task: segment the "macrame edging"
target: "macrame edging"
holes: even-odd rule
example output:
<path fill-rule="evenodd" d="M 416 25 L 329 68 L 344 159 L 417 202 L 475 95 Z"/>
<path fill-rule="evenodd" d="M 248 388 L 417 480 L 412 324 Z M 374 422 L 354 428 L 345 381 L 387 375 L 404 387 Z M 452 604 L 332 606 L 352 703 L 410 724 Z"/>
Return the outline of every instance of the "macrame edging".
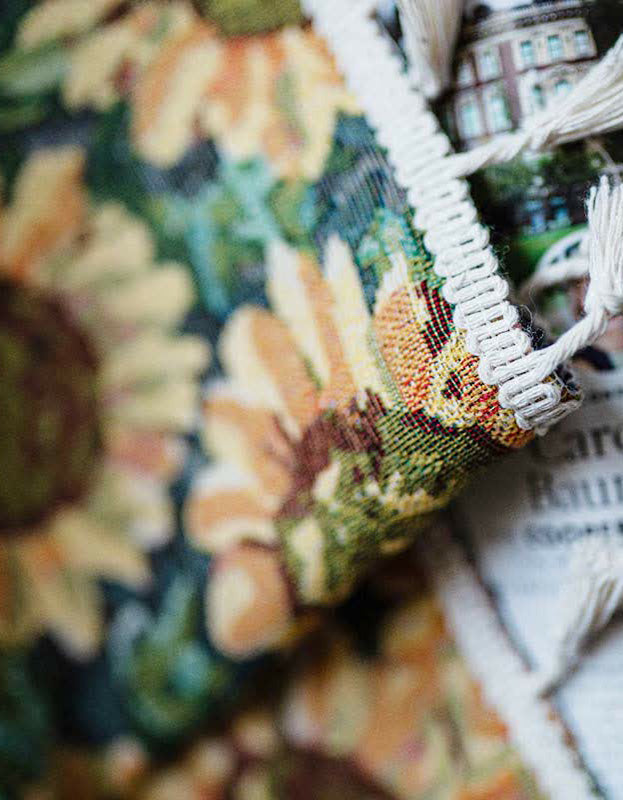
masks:
<path fill-rule="evenodd" d="M 443 295 L 454 308 L 454 325 L 465 332 L 467 350 L 479 358 L 479 376 L 484 383 L 498 386 L 500 406 L 513 410 L 518 425 L 523 429 L 542 432 L 580 405 L 579 397 L 562 399 L 564 384 L 552 369 L 544 374 L 544 362 L 533 349 L 529 333 L 520 325 L 518 309 L 508 300 L 509 286 L 500 274 L 498 261 L 491 248 L 489 230 L 480 223 L 466 180 L 454 177 L 451 146 L 421 92 L 412 85 L 394 48 L 372 15 L 375 5 L 374 0 L 302 0 L 305 11 L 313 20 L 315 29 L 326 38 L 351 90 L 355 93 L 389 160 L 415 211 L 415 223 L 424 233 L 425 244 L 434 257 L 434 271 L 444 279 Z"/>

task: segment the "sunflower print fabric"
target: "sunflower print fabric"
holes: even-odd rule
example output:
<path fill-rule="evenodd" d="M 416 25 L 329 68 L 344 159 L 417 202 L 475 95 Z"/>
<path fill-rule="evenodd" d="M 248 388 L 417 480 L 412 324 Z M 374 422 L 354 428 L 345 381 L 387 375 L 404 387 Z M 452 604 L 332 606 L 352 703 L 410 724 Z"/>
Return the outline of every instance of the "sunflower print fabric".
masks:
<path fill-rule="evenodd" d="M 41 150 L 27 159 L 16 178 L 12 201 L 2 210 L 0 254 L 3 382 L 2 446 L 0 638 L 5 643 L 20 643 L 48 629 L 76 656 L 91 656 L 102 640 L 101 599 L 94 578 L 103 577 L 141 588 L 149 581 L 149 566 L 142 552 L 170 536 L 172 510 L 166 492 L 166 483 L 181 465 L 184 447 L 180 437 L 192 423 L 196 391 L 195 378 L 208 361 L 207 345 L 192 336 L 178 337 L 173 330 L 191 303 L 192 291 L 187 274 L 175 263 L 156 265 L 152 238 L 146 226 L 117 203 L 91 203 L 83 187 L 84 152 L 74 147 Z"/>
<path fill-rule="evenodd" d="M 417 530 L 429 523 L 431 513 L 444 506 L 468 477 L 456 460 L 467 457 L 472 466 L 485 462 L 492 452 L 522 445 L 529 435 L 515 428 L 511 413 L 500 410 L 493 391 L 477 380 L 475 358 L 467 353 L 462 337 L 452 329 L 450 309 L 440 296 L 422 240 L 401 218 L 384 214 L 374 221 L 357 254 L 367 270 L 373 302 L 368 308 L 358 267 L 350 248 L 335 234 L 327 240 L 322 268 L 309 253 L 273 242 L 267 253 L 267 292 L 273 312 L 250 306 L 239 307 L 228 320 L 219 341 L 219 355 L 228 377 L 209 387 L 205 407 L 204 440 L 217 461 L 200 477 L 188 505 L 187 527 L 195 542 L 217 556 L 208 590 L 208 617 L 213 638 L 230 656 L 246 655 L 276 644 L 292 635 L 297 603 L 309 606 L 337 602 L 351 591 L 355 580 L 377 557 L 403 549 Z"/>
<path fill-rule="evenodd" d="M 113 4 L 77 14 L 70 3 L 45 2 L 32 8 L 17 26 L 16 41 L 31 53 L 52 48 L 63 62 L 55 92 L 66 113 L 103 114 L 91 160 L 91 178 L 111 192 L 108 176 L 118 163 L 129 180 L 111 193 L 126 194 L 158 229 L 165 249 L 182 253 L 190 262 L 211 323 L 209 335 L 218 355 L 216 380 L 208 382 L 202 436 L 210 465 L 196 481 L 185 511 L 187 531 L 195 547 L 216 556 L 208 577 L 206 611 L 211 638 L 227 655 L 242 659 L 292 641 L 309 626 L 317 608 L 342 600 L 380 556 L 401 549 L 459 491 L 475 468 L 528 442 L 532 433 L 519 429 L 511 412 L 498 406 L 496 389 L 482 384 L 462 332 L 457 331 L 431 258 L 383 154 L 339 75 L 324 43 L 308 26 L 279 28 L 254 36 L 224 38 L 214 23 L 185 2 Z"/>
<path fill-rule="evenodd" d="M 254 698 L 220 730 L 204 731 L 166 765 L 159 765 L 136 738 L 120 737 L 89 758 L 73 750 L 60 753 L 55 783 L 60 798 L 69 797 L 77 782 L 93 798 L 108 794 L 127 800 L 219 800 L 228 796 L 241 800 L 338 800 L 423 800 L 428 797 L 449 800 L 538 800 L 542 797 L 530 773 L 522 767 L 504 725 L 484 701 L 479 686 L 468 676 L 433 596 L 427 590 L 414 593 L 407 583 L 415 577 L 412 565 L 406 567 L 394 565 L 368 589 L 377 602 L 389 605 L 372 652 L 355 637 L 336 626 L 312 640 L 280 679 L 284 686 L 271 705 Z"/>
<path fill-rule="evenodd" d="M 404 194 L 329 52 L 293 0 L 10 0 L 0 11 L 0 791 L 3 798 L 299 797 L 311 774 L 328 797 L 526 800 L 536 796 L 501 723 L 483 704 L 429 595 L 405 607 L 399 624 L 383 618 L 374 655 L 352 643 L 354 632 L 386 602 L 356 589 L 383 559 L 400 554 L 463 486 L 477 467 L 524 445 L 531 437 L 478 378 L 476 358 L 469 354 Z M 279 712 L 276 687 L 265 688 L 271 714 L 253 712 L 258 724 L 241 744 L 237 711 L 266 669 L 288 687 Z M 411 625 L 424 642 L 405 655 L 389 640 Z M 301 677 L 293 677 L 290 660 L 307 635 L 312 648 L 301 651 Z M 416 591 L 423 578 L 414 570 L 407 581 Z M 335 634 L 334 605 L 346 628 Z M 315 642 L 325 657 L 311 658 Z"/>

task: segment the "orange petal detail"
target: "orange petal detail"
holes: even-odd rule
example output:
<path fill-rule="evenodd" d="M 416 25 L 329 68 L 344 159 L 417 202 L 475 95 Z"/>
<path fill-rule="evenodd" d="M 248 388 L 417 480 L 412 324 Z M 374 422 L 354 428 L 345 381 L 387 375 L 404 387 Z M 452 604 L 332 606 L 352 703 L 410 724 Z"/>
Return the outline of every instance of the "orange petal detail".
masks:
<path fill-rule="evenodd" d="M 218 559 L 208 585 L 206 601 L 208 627 L 212 640 L 223 652 L 231 657 L 240 659 L 251 656 L 276 645 L 286 637 L 293 620 L 293 613 L 289 603 L 288 591 L 277 556 L 274 552 L 247 545 L 240 545 Z"/>

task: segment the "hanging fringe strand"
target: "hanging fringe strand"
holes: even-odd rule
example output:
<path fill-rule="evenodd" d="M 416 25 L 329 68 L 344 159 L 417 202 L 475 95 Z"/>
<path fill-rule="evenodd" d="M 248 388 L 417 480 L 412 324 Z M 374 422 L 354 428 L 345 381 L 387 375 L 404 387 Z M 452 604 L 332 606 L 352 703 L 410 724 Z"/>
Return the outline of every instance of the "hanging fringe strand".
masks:
<path fill-rule="evenodd" d="M 604 332 L 610 319 L 623 311 L 623 186 L 612 187 L 604 176 L 599 185 L 591 190 L 588 203 L 588 264 L 590 281 L 585 300 L 585 316 L 554 343 L 543 349 L 525 355 L 520 375 L 516 370 L 511 371 L 507 364 L 497 363 L 485 357 L 481 360 L 479 371 L 484 382 L 500 384 L 500 404 L 514 407 L 521 406 L 523 393 L 528 392 L 535 381 L 543 380 L 562 364 L 569 360 L 580 350 L 596 341 Z"/>
<path fill-rule="evenodd" d="M 452 68 L 455 46 L 462 20 L 463 0 L 397 0 L 404 37 L 404 45 L 409 62 L 410 75 L 414 83 L 428 99 L 435 99 L 450 85 L 452 77 Z"/>
<path fill-rule="evenodd" d="M 444 280 L 442 293 L 452 308 L 455 327 L 466 332 L 465 340 L 468 351 L 478 357 L 480 379 L 498 388 L 499 404 L 513 411 L 519 427 L 543 432 L 580 404 L 579 395 L 556 376 L 559 365 L 602 334 L 610 316 L 620 308 L 623 237 L 623 194 L 604 183 L 591 196 L 589 207 L 592 249 L 591 271 L 594 285 L 587 298 L 587 316 L 550 347 L 534 352 L 529 334 L 520 324 L 518 310 L 507 300 L 509 287 L 498 271 L 498 263 L 489 243 L 489 231 L 478 221 L 478 215 L 470 197 L 467 182 L 450 177 L 454 157 L 450 155 L 450 145 L 416 85 L 404 74 L 403 65 L 374 17 L 376 0 L 302 0 L 303 6 L 312 17 L 318 34 L 325 35 L 349 83 L 395 170 L 396 179 L 407 191 L 408 198 L 415 211 L 416 226 L 425 233 L 425 243 L 434 258 L 433 269 Z"/>
<path fill-rule="evenodd" d="M 620 543 L 604 537 L 588 537 L 576 543 L 571 558 L 568 578 L 563 587 L 560 599 L 560 610 L 561 626 L 555 637 L 553 662 L 544 670 L 535 674 L 535 691 L 542 696 L 549 694 L 561 684 L 579 663 L 582 650 L 590 640 L 603 630 L 623 603 L 623 547 Z"/>
<path fill-rule="evenodd" d="M 529 118 L 523 127 L 513 133 L 497 136 L 485 144 L 469 151 L 451 156 L 453 164 L 452 174 L 456 177 L 465 177 L 490 164 L 506 163 L 525 150 L 540 151 L 562 144 L 623 128 L 623 35 L 613 47 L 597 65 L 591 69 L 565 97 L 552 103 L 550 108 Z"/>

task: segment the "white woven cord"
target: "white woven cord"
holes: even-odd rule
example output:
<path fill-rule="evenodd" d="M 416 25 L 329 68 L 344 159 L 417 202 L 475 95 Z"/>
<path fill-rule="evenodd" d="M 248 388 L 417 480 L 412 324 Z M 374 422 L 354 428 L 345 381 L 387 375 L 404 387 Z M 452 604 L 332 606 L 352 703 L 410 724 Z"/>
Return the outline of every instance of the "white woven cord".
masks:
<path fill-rule="evenodd" d="M 530 353 L 523 359 L 524 375 L 514 376 L 504 383 L 504 375 L 510 370 L 507 365 L 496 365 L 493 361 L 485 362 L 484 369 L 488 382 L 502 383 L 500 395 L 507 403 L 515 391 L 522 391 L 516 385 L 518 379 L 522 384 L 528 377 L 531 382 L 543 380 L 561 364 L 573 357 L 577 352 L 596 340 L 603 334 L 610 319 L 623 311 L 623 185 L 611 187 L 607 178 L 603 176 L 598 187 L 591 188 L 588 204 L 588 271 L 590 280 L 584 304 L 586 315 L 551 345 L 541 350 Z"/>
<path fill-rule="evenodd" d="M 565 730 L 548 701 L 535 696 L 533 679 L 512 648 L 491 604 L 463 553 L 447 529 L 442 527 L 432 532 L 422 544 L 421 551 L 429 567 L 428 571 L 460 649 L 475 677 L 482 685 L 486 697 L 509 727 L 512 739 L 527 764 L 535 773 L 541 790 L 553 800 L 594 800 L 591 783 L 566 742 Z"/>
<path fill-rule="evenodd" d="M 410 73 L 416 85 L 420 87 L 426 97 L 435 100 L 450 84 L 452 77 L 452 68 L 455 46 L 462 19 L 464 0 L 397 0 L 404 38 L 404 46 L 408 59 Z"/>
<path fill-rule="evenodd" d="M 623 128 L 623 35 L 613 47 L 596 66 L 591 69 L 566 96 L 553 102 L 549 108 L 530 117 L 523 127 L 515 132 L 496 136 L 488 142 L 463 153 L 454 154 L 450 160 L 452 164 L 451 173 L 454 177 L 466 177 L 489 165 L 508 162 L 525 150 L 538 151 Z"/>
<path fill-rule="evenodd" d="M 621 195 L 604 184 L 591 201 L 595 234 L 592 276 L 595 286 L 586 317 L 551 347 L 533 353 L 529 334 L 520 326 L 518 309 L 508 301 L 509 286 L 499 273 L 497 260 L 489 244 L 489 230 L 480 223 L 465 180 L 452 177 L 451 146 L 421 92 L 413 86 L 391 44 L 373 18 L 374 0 L 303 0 L 318 32 L 326 37 L 351 89 L 355 92 L 394 169 L 397 181 L 406 189 L 409 201 L 416 212 L 415 223 L 425 234 L 425 244 L 434 257 L 434 271 L 445 279 L 443 295 L 454 308 L 454 326 L 466 331 L 466 347 L 479 358 L 479 375 L 484 382 L 499 387 L 499 404 L 514 411 L 518 426 L 542 432 L 579 405 L 577 398 L 561 402 L 563 382 L 554 377 L 556 368 L 602 332 L 607 316 L 614 307 L 620 266 L 617 247 L 610 246 L 622 221 Z M 614 211 L 615 221 L 611 226 L 610 216 Z"/>

